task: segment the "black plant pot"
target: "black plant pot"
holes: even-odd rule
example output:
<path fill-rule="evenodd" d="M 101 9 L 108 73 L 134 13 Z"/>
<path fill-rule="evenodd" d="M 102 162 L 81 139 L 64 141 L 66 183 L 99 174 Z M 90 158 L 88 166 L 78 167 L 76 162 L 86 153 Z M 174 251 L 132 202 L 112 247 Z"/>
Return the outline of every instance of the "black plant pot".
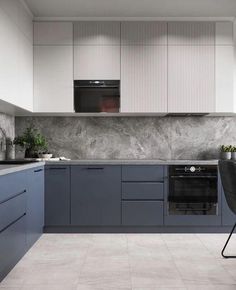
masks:
<path fill-rule="evenodd" d="M 38 155 L 35 151 L 30 148 L 27 148 L 25 151 L 25 158 L 37 158 L 38 156 Z"/>

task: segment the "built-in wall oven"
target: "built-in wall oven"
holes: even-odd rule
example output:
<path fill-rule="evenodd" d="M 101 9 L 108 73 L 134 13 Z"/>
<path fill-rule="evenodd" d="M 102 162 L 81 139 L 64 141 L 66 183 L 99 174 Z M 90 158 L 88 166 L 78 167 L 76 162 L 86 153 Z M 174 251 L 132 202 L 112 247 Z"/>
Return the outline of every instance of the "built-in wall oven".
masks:
<path fill-rule="evenodd" d="M 180 165 L 176 165 L 172 166 L 169 166 L 169 179 L 168 202 L 168 215 L 182 216 L 191 215 L 211 216 L 218 215 L 218 175 L 217 166 L 213 165 L 202 166 L 194 165 L 190 166 Z"/>
<path fill-rule="evenodd" d="M 114 113 L 119 112 L 120 108 L 120 80 L 74 80 L 74 108 L 75 112 L 89 113 L 100 112 Z"/>

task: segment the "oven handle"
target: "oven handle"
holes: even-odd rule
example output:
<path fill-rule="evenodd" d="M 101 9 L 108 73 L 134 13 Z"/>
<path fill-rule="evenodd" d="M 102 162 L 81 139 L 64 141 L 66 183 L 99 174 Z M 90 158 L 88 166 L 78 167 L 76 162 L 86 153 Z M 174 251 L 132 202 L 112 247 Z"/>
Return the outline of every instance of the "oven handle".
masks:
<path fill-rule="evenodd" d="M 177 179 L 191 178 L 206 179 L 217 179 L 217 176 L 184 176 L 180 175 L 182 176 L 170 176 L 170 178 Z"/>
<path fill-rule="evenodd" d="M 196 209 L 198 208 L 193 209 L 189 208 L 184 208 L 178 209 L 180 208 L 175 208 L 176 211 L 207 211 L 211 209 L 211 207 L 207 207 L 209 208 L 200 208 Z"/>

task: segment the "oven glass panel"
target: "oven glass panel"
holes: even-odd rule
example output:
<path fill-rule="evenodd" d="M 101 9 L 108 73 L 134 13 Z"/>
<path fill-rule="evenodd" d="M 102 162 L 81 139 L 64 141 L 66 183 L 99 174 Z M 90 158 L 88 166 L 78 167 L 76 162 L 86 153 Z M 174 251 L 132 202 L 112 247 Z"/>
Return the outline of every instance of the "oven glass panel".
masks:
<path fill-rule="evenodd" d="M 187 168 L 187 171 L 183 171 L 186 169 L 184 166 L 182 172 L 179 167 L 171 168 L 169 176 L 169 188 L 168 203 L 169 207 L 168 210 L 170 215 L 217 215 L 217 210 L 218 202 L 217 169 L 213 167 L 208 168 L 204 167 L 201 171 L 194 172 L 190 172 Z M 180 170 L 175 170 L 178 168 Z"/>
<path fill-rule="evenodd" d="M 94 85 L 94 86 L 89 84 L 88 86 L 84 85 L 79 86 L 75 86 L 74 91 L 74 106 L 76 112 L 105 112 L 112 113 L 119 112 L 120 108 L 120 92 L 119 85 L 114 85 L 106 82 L 101 87 Z"/>

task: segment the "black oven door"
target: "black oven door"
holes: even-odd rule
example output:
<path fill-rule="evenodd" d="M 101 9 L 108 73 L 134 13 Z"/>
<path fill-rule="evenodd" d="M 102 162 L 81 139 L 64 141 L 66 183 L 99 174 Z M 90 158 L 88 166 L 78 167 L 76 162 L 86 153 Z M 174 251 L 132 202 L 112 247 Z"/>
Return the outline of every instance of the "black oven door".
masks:
<path fill-rule="evenodd" d="M 101 112 L 114 113 L 119 112 L 120 106 L 120 89 L 119 85 L 120 81 L 103 81 L 74 81 L 74 106 L 75 112 L 91 113 L 96 112 Z"/>
<path fill-rule="evenodd" d="M 172 215 L 217 215 L 218 190 L 217 179 L 217 174 L 194 174 L 188 173 L 184 174 L 169 175 L 169 192 L 168 196 L 169 214 Z"/>

